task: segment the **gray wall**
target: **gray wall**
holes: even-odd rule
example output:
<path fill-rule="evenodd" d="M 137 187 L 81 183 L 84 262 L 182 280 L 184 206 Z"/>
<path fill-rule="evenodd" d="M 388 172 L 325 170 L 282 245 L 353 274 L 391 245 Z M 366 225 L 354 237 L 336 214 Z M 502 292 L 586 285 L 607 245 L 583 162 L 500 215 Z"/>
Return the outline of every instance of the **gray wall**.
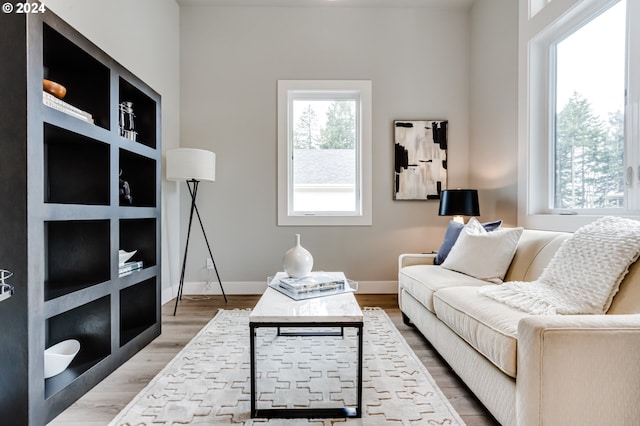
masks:
<path fill-rule="evenodd" d="M 474 3 L 471 13 L 470 120 L 469 128 L 470 176 L 470 184 L 479 189 L 482 217 L 488 220 L 503 219 L 505 225 L 515 226 L 517 222 L 517 169 L 518 147 L 517 141 L 518 131 L 517 121 L 518 49 L 518 2 L 510 0 L 479 0 Z"/>
<path fill-rule="evenodd" d="M 403 252 L 422 252 L 437 249 L 447 220 L 437 216 L 438 202 L 392 201 L 393 151 L 392 122 L 396 119 L 449 119 L 450 186 L 466 186 L 468 176 L 469 10 L 461 8 L 299 8 L 181 7 L 181 146 L 213 150 L 217 156 L 217 182 L 200 185 L 199 204 L 223 281 L 238 282 L 262 282 L 266 275 L 281 269 L 281 256 L 294 243 L 294 233 L 302 233 L 302 243 L 315 257 L 315 270 L 344 270 L 349 277 L 361 281 L 395 281 L 397 272 L 397 256 Z M 373 227 L 276 227 L 276 83 L 277 79 L 371 79 L 373 87 Z M 207 280 L 204 245 L 198 231 L 194 237 L 186 281 Z M 183 233 L 187 218 L 183 216 Z"/>

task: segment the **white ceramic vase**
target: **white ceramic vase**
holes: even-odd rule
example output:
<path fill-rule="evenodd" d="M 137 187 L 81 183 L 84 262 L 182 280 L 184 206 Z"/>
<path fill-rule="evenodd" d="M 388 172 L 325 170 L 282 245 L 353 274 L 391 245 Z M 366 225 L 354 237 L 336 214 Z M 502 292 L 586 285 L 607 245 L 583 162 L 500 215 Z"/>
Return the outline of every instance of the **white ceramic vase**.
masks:
<path fill-rule="evenodd" d="M 296 244 L 283 255 L 283 267 L 284 271 L 289 277 L 296 278 L 303 278 L 310 275 L 313 265 L 313 258 L 310 252 L 301 246 L 300 241 L 300 234 L 296 234 Z"/>

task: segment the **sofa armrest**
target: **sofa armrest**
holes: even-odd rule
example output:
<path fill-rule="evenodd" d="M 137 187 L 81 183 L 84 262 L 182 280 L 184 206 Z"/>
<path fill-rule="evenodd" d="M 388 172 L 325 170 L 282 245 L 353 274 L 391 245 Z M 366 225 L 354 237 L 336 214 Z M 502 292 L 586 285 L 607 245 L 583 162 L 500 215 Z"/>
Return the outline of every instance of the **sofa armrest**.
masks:
<path fill-rule="evenodd" d="M 436 253 L 429 253 L 427 254 L 401 254 L 399 257 L 399 270 L 402 268 L 407 266 L 424 264 L 425 265 L 433 265 L 435 259 Z"/>
<path fill-rule="evenodd" d="M 616 424 L 623 425 L 640 424 L 640 405 L 637 400 L 640 393 L 640 315 L 560 315 L 556 316 L 535 316 L 524 318 L 519 322 L 518 331 L 517 388 L 516 397 L 518 425 L 593 425 Z"/>

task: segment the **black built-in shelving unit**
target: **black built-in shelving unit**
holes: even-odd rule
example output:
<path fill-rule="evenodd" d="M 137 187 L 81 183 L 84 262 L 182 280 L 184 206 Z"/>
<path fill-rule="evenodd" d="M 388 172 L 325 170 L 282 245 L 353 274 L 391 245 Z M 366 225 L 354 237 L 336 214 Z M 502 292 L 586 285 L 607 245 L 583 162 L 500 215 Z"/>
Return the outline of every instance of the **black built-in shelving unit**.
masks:
<path fill-rule="evenodd" d="M 14 272 L 11 282 L 16 294 L 0 303 L 0 411 L 6 416 L 0 423 L 20 425 L 44 425 L 147 344 L 160 334 L 160 197 L 161 157 L 160 134 L 160 96 L 154 91 L 50 11 L 31 14 L 5 14 L 0 25 L 0 144 L 0 267 Z M 80 351 L 67 370 L 58 375 L 44 380 L 44 350 L 65 339 L 78 339 L 82 345 Z M 89 122 L 43 104 L 42 78 L 58 82 L 67 88 L 65 102 L 92 115 L 94 122 Z M 138 138 L 132 141 L 119 135 L 119 104 L 124 101 L 133 102 Z M 118 249 L 138 251 L 130 261 L 143 261 L 143 269 L 121 277 L 118 268 Z M 129 183 L 133 202 L 121 201 L 119 181 L 121 177 Z"/>

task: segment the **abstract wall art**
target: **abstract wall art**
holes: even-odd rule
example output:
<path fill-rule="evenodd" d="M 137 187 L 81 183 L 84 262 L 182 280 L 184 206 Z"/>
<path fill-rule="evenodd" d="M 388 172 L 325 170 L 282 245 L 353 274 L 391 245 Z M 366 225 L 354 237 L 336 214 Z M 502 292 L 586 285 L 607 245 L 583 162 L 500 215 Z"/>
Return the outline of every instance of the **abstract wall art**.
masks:
<path fill-rule="evenodd" d="M 438 200 L 442 190 L 446 189 L 447 179 L 447 132 L 448 120 L 423 120 L 419 121 L 403 120 L 396 120 L 394 124 L 395 151 L 394 200 Z"/>

